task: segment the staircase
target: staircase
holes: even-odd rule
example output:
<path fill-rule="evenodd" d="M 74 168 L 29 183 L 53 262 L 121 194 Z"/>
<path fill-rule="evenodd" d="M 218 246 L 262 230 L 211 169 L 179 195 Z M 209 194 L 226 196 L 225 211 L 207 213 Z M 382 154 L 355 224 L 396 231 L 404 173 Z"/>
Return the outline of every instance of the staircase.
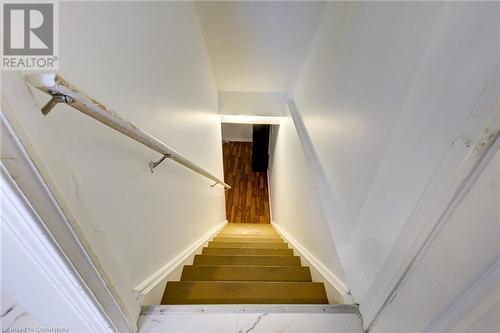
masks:
<path fill-rule="evenodd" d="M 201 255 L 196 255 L 193 265 L 184 266 L 180 281 L 168 281 L 161 304 L 329 304 L 323 283 L 312 282 L 310 271 L 308 267 L 301 266 L 300 258 L 293 255 L 293 251 L 269 224 L 252 224 L 230 223 L 208 243 L 208 247 L 204 247 Z"/>

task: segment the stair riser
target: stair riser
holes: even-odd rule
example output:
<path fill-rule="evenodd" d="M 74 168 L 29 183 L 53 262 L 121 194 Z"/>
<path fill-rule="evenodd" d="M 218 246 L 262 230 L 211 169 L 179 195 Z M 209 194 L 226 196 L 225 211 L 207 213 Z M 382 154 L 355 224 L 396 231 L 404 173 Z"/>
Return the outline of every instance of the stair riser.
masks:
<path fill-rule="evenodd" d="M 292 299 L 280 299 L 258 298 L 245 298 L 239 297 L 231 299 L 229 298 L 203 298 L 199 299 L 182 297 L 183 296 L 175 298 L 176 297 L 171 297 L 163 299 L 161 304 L 166 305 L 188 305 L 195 304 L 199 305 L 208 304 L 273 304 L 329 304 L 327 299 L 296 298 Z"/>
<path fill-rule="evenodd" d="M 280 238 L 279 235 L 271 233 L 246 233 L 226 232 L 222 232 L 218 234 L 217 233 L 217 237 L 228 237 L 249 238 L 268 238 L 273 239 Z"/>
<path fill-rule="evenodd" d="M 162 304 L 329 304 L 323 283 L 312 283 L 310 268 L 301 266 L 300 257 L 293 255 L 293 251 L 275 230 L 268 225 L 236 224 L 230 224 L 208 242 L 208 247 L 204 247 L 201 255 L 195 255 L 193 265 L 184 266 L 180 282 L 168 282 L 163 297 Z"/>
<path fill-rule="evenodd" d="M 234 237 L 218 236 L 213 238 L 213 241 L 218 242 L 231 242 L 246 243 L 244 242 L 251 243 L 284 243 L 283 239 L 279 238 L 265 238 L 245 237 L 246 238 L 240 237 Z"/>
<path fill-rule="evenodd" d="M 238 265 L 261 266 L 300 266 L 300 257 L 296 256 L 231 256 L 209 255 L 196 255 L 194 261 L 194 265 Z"/>
<path fill-rule="evenodd" d="M 251 266 L 185 266 L 182 273 L 181 281 L 270 281 L 293 282 L 312 282 L 311 275 L 308 267 L 294 266 L 271 267 Z"/>
<path fill-rule="evenodd" d="M 263 224 L 262 225 L 252 226 L 240 226 L 242 227 L 228 225 L 222 230 L 275 230 L 271 225 L 267 225 Z"/>
<path fill-rule="evenodd" d="M 210 241 L 208 244 L 209 247 L 220 248 L 258 248 L 281 249 L 285 249 L 289 246 L 285 243 L 257 243 L 235 242 L 218 242 Z"/>
<path fill-rule="evenodd" d="M 234 228 L 271 228 L 273 227 L 269 224 L 265 223 L 230 223 L 225 226 L 225 229 Z"/>
<path fill-rule="evenodd" d="M 224 232 L 244 232 L 242 233 L 249 232 L 253 232 L 272 233 L 276 233 L 276 232 L 273 228 L 269 227 L 267 228 L 225 228 L 221 231 Z"/>
<path fill-rule="evenodd" d="M 226 238 L 230 237 L 235 238 L 245 239 L 250 238 L 271 239 L 282 239 L 279 235 L 275 234 L 245 234 L 231 233 L 221 232 L 216 235 L 216 237 L 221 237 Z"/>
<path fill-rule="evenodd" d="M 202 253 L 203 254 L 210 255 L 261 255 L 276 256 L 293 255 L 293 249 L 253 249 L 231 248 L 212 248 L 204 247 Z"/>

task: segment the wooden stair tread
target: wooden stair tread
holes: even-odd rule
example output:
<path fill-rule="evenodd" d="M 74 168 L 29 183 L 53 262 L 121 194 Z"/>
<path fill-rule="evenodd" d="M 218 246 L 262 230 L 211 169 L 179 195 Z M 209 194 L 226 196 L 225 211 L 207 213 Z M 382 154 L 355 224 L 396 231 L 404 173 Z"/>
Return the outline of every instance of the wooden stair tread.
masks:
<path fill-rule="evenodd" d="M 230 266 L 202 266 L 197 265 L 193 266 L 184 266 L 181 278 L 181 281 L 281 281 L 312 282 L 310 271 L 308 267 L 298 266 L 238 266 L 234 265 Z"/>
<path fill-rule="evenodd" d="M 222 248 L 204 247 L 201 254 L 212 255 L 257 255 L 282 256 L 286 255 L 293 256 L 293 249 L 277 249 L 255 248 Z"/>
<path fill-rule="evenodd" d="M 280 234 L 268 232 L 263 233 L 263 232 L 258 233 L 256 232 L 251 233 L 233 232 L 221 231 L 223 232 L 219 232 L 216 236 L 221 236 L 242 237 L 251 237 L 272 238 L 281 238 Z"/>
<path fill-rule="evenodd" d="M 210 241 L 208 244 L 209 247 L 229 248 L 271 248 L 269 249 L 276 248 L 284 248 L 284 249 L 288 248 L 288 244 L 284 243 L 261 242 L 226 242 Z"/>
<path fill-rule="evenodd" d="M 279 238 L 279 235 L 273 232 L 254 232 L 256 231 L 240 232 L 235 231 L 233 232 L 227 232 L 225 231 L 220 233 L 216 236 L 231 237 L 251 237 L 272 238 Z"/>
<path fill-rule="evenodd" d="M 300 257 L 287 255 L 285 256 L 272 256 L 250 255 L 206 255 L 195 255 L 194 261 L 194 265 L 241 265 L 264 266 L 300 266 Z"/>
<path fill-rule="evenodd" d="M 228 226 L 223 229 L 223 231 L 232 230 L 267 230 L 274 231 L 275 233 L 275 229 L 272 226 L 268 225 L 260 225 L 254 226 L 246 225 L 244 226 Z"/>
<path fill-rule="evenodd" d="M 172 282 L 168 282 L 162 302 L 162 304 L 328 304 L 326 293 L 323 283 L 307 282 L 230 282 L 226 281 L 222 282 L 218 281 L 176 281 Z"/>
<path fill-rule="evenodd" d="M 214 243 L 215 242 L 223 242 L 244 243 L 284 243 L 284 240 L 281 238 L 271 238 L 249 237 L 240 237 L 218 236 L 213 238 Z"/>
<path fill-rule="evenodd" d="M 256 228 L 271 228 L 273 227 L 269 224 L 265 223 L 230 223 L 225 226 L 225 229 L 234 228 L 241 228 L 245 227 Z"/>
<path fill-rule="evenodd" d="M 203 249 L 201 254 L 195 255 L 193 265 L 184 266 L 180 281 L 168 281 L 161 304 L 329 304 L 323 283 L 312 282 L 310 269 L 301 265 L 300 257 L 294 255 L 293 251 L 278 233 L 268 224 L 237 224 L 233 223 L 228 225 L 211 240 Z"/>
<path fill-rule="evenodd" d="M 223 229 L 222 232 L 227 231 L 249 230 L 253 230 L 270 231 L 276 232 L 276 230 L 272 227 L 268 225 L 266 226 L 251 227 L 253 226 L 236 227 L 228 226 Z"/>

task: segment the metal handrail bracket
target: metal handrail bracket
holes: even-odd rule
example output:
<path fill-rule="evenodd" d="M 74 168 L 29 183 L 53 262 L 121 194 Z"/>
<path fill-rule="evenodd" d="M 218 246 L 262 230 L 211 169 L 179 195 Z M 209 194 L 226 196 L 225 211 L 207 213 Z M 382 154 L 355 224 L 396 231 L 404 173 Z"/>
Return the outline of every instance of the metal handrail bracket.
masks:
<path fill-rule="evenodd" d="M 122 118 L 117 114 L 109 109 L 104 105 L 85 95 L 58 75 L 53 74 L 45 74 L 31 75 L 26 78 L 32 86 L 52 96 L 51 100 L 41 109 L 42 113 L 46 116 L 58 103 L 64 103 L 106 125 L 127 136 L 143 144 L 153 150 L 163 155 L 161 159 L 157 162 L 150 161 L 149 165 L 151 171 L 167 158 L 171 159 L 200 174 L 223 186 L 226 189 L 230 189 L 230 186 L 209 172 L 192 162 L 169 146 Z"/>

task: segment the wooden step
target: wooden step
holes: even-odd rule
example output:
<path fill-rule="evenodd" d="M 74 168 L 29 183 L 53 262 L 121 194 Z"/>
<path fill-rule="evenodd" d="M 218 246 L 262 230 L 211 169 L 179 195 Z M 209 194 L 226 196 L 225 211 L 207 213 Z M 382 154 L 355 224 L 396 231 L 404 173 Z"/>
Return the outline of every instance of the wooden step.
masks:
<path fill-rule="evenodd" d="M 234 237 L 218 236 L 213 238 L 213 241 L 218 242 L 241 242 L 246 243 L 244 242 L 251 243 L 284 243 L 283 239 L 279 238 L 269 238 L 247 237 Z"/>
<path fill-rule="evenodd" d="M 249 225 L 236 226 L 228 225 L 222 230 L 242 230 L 240 229 L 247 230 L 274 230 L 274 228 L 270 225 L 257 225 L 253 226 Z"/>
<path fill-rule="evenodd" d="M 246 234 L 234 232 L 221 231 L 215 236 L 220 237 L 229 237 L 250 238 L 256 237 L 263 238 L 281 238 L 280 234 L 267 232 L 268 233 L 254 233 Z"/>
<path fill-rule="evenodd" d="M 293 255 L 293 249 L 282 249 L 248 248 L 214 248 L 204 247 L 201 254 L 222 255 L 269 255 L 274 256 Z"/>
<path fill-rule="evenodd" d="M 296 266 L 184 266 L 181 278 L 181 281 L 269 281 L 312 282 L 310 271 L 308 267 Z"/>
<path fill-rule="evenodd" d="M 232 227 L 227 227 L 222 230 L 222 231 L 239 232 L 260 232 L 264 233 L 267 232 L 271 232 L 275 233 L 276 232 L 274 228 L 270 227 L 264 227 L 266 228 L 260 227 L 261 228 L 242 227 L 238 227 L 230 228 Z"/>
<path fill-rule="evenodd" d="M 208 247 L 221 248 L 271 248 L 269 249 L 276 248 L 284 248 L 284 249 L 288 248 L 288 247 L 287 243 L 267 243 L 261 242 L 257 243 L 241 242 L 217 242 L 211 241 L 208 243 Z"/>
<path fill-rule="evenodd" d="M 250 239 L 254 238 L 258 238 L 263 240 L 270 239 L 272 240 L 277 239 L 282 239 L 280 236 L 276 235 L 262 235 L 256 234 L 246 235 L 242 235 L 226 233 L 220 233 L 215 236 L 215 237 L 228 238 Z"/>
<path fill-rule="evenodd" d="M 239 228 L 243 227 L 258 228 L 272 228 L 272 226 L 270 224 L 266 223 L 229 223 L 224 227 L 227 228 Z"/>
<path fill-rule="evenodd" d="M 300 257 L 287 255 L 286 256 L 252 255 L 195 255 L 194 261 L 194 265 L 237 265 L 260 266 L 301 266 Z"/>
<path fill-rule="evenodd" d="M 279 237 L 279 236 L 276 232 L 272 231 L 258 231 L 252 230 L 248 231 L 242 230 L 238 230 L 230 231 L 224 230 L 219 233 L 218 236 L 219 236 L 240 237 L 244 236 L 253 237 Z"/>
<path fill-rule="evenodd" d="M 328 304 L 328 301 L 323 283 L 303 282 L 226 282 L 204 281 L 176 281 L 167 283 L 166 289 L 163 297 L 162 304 Z"/>
<path fill-rule="evenodd" d="M 276 233 L 276 232 L 273 228 L 269 227 L 270 228 L 225 228 L 220 232 L 251 232 L 270 233 Z"/>
<path fill-rule="evenodd" d="M 229 224 L 211 240 L 203 250 L 201 255 L 195 255 L 193 265 L 185 265 L 182 274 L 180 282 L 168 282 L 163 297 L 162 304 L 329 304 L 323 283 L 312 282 L 310 268 L 301 266 L 300 257 L 293 255 L 293 251 L 275 230 L 268 224 Z"/>

